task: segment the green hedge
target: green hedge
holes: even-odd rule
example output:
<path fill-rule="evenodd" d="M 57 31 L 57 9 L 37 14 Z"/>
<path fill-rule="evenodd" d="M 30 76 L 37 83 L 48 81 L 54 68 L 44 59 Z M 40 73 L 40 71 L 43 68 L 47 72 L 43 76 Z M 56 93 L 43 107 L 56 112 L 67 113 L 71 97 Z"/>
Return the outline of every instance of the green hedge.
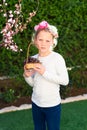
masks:
<path fill-rule="evenodd" d="M 87 46 L 87 14 L 86 16 L 87 10 L 87 1 L 85 0 L 60 0 L 43 0 L 45 1 L 39 0 L 39 9 L 35 17 L 34 16 L 31 23 L 29 23 L 27 30 L 23 31 L 23 32 L 18 34 L 14 37 L 15 41 L 19 47 L 23 49 L 23 52 L 17 53 L 9 51 L 4 48 L 0 48 L 0 69 L 1 67 L 0 73 L 4 74 L 13 75 L 21 75 L 23 72 L 23 62 L 26 57 L 27 47 L 29 42 L 31 41 L 31 37 L 34 25 L 38 24 L 39 22 L 43 20 L 47 20 L 49 23 L 54 25 L 57 26 L 57 27 L 59 31 L 59 35 L 58 44 L 56 48 L 55 47 L 55 51 L 60 53 L 65 58 L 67 66 L 69 67 L 76 66 L 81 66 L 85 67 L 87 64 L 87 50 L 86 52 Z M 28 13 L 35 9 L 37 6 L 37 1 L 35 0 L 22 0 L 22 4 L 24 20 L 28 17 Z M 7 0 L 8 4 L 9 2 L 9 8 L 8 6 L 7 10 L 14 9 L 14 4 L 17 3 L 17 0 Z M 1 12 L 0 15 L 0 32 L 5 23 L 5 19 L 3 18 Z M 30 51 L 30 55 L 37 53 L 37 49 L 34 47 L 32 47 Z M 0 42 L 2 38 L 2 37 L 1 33 L 0 36 Z M 74 77 L 76 76 L 74 73 Z"/>
<path fill-rule="evenodd" d="M 87 67 L 85 68 L 76 67 L 71 70 L 69 72 L 70 81 L 69 86 L 72 87 L 73 87 L 73 86 L 78 88 L 83 87 L 87 87 Z"/>

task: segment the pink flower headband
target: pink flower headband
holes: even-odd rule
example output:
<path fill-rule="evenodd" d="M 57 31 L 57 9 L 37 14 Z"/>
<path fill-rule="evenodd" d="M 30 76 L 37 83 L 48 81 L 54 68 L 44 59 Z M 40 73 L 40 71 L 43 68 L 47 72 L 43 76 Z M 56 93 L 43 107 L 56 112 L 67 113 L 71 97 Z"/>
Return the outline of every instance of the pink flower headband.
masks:
<path fill-rule="evenodd" d="M 45 21 L 42 21 L 42 22 L 35 26 L 34 29 L 36 32 L 41 29 L 47 29 L 45 28 L 49 29 L 49 30 L 54 37 L 54 38 L 58 38 L 58 34 L 57 29 L 55 26 L 47 24 L 49 23 Z"/>

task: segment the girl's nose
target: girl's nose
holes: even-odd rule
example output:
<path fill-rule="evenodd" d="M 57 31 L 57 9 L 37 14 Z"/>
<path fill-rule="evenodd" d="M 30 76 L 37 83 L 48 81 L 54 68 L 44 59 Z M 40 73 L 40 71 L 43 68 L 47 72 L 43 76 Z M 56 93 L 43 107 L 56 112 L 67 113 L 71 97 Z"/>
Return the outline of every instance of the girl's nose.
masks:
<path fill-rule="evenodd" d="M 45 45 L 47 43 L 44 41 L 42 41 L 42 45 Z"/>

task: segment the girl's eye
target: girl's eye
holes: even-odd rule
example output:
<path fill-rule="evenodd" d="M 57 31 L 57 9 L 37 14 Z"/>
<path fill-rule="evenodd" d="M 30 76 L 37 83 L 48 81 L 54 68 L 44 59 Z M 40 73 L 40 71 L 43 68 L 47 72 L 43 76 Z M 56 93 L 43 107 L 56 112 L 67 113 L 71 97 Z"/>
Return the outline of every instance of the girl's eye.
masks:
<path fill-rule="evenodd" d="M 42 39 L 39 39 L 39 41 L 42 41 Z"/>
<path fill-rule="evenodd" d="M 51 42 L 48 40 L 46 40 L 46 42 Z"/>

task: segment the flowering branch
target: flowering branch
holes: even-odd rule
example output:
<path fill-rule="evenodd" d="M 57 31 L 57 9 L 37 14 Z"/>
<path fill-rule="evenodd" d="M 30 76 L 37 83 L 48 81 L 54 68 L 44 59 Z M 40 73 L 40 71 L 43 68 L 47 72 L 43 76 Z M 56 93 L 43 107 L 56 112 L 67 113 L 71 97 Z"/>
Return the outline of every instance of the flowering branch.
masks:
<path fill-rule="evenodd" d="M 13 12 L 12 10 L 6 11 L 6 8 L 8 4 L 7 5 L 6 0 L 3 0 L 3 2 L 4 3 L 0 4 L 0 8 L 1 6 L 2 8 L 0 11 L 6 19 L 6 23 L 1 32 L 2 36 L 3 36 L 2 43 L 1 42 L 0 47 L 4 47 L 8 49 L 12 49 L 11 50 L 16 52 L 19 51 L 17 50 L 22 51 L 22 49 L 19 50 L 17 45 L 14 41 L 14 39 L 13 39 L 16 34 L 18 34 L 18 32 L 23 32 L 26 28 L 27 30 L 27 27 L 28 23 L 32 21 L 32 16 L 33 18 L 36 14 L 38 10 L 39 4 L 39 0 L 37 0 L 38 4 L 37 9 L 36 7 L 36 11 L 30 12 L 28 17 L 25 22 L 24 24 L 23 22 L 22 7 L 21 3 L 22 1 L 23 0 L 18 0 L 18 2 L 19 3 L 15 4 L 15 9 Z"/>

